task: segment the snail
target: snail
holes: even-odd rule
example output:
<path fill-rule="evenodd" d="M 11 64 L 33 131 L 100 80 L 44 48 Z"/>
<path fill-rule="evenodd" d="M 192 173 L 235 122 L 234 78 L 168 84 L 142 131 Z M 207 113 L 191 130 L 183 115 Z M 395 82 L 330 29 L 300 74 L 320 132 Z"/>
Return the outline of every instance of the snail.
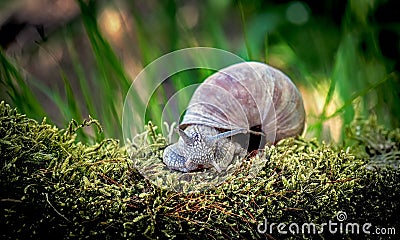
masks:
<path fill-rule="evenodd" d="M 300 135 L 304 131 L 305 119 L 305 112 L 301 94 L 292 81 L 280 71 L 266 64 L 258 62 L 244 62 L 229 66 L 209 76 L 194 92 L 182 121 L 179 126 L 178 131 L 180 137 L 177 143 L 167 146 L 163 154 L 163 161 L 170 169 L 185 172 L 214 167 L 218 172 L 224 171 L 236 156 L 244 157 L 247 153 L 247 149 L 238 141 L 231 140 L 234 136 L 256 134 L 263 136 L 263 142 L 259 145 L 262 147 L 266 144 L 273 144 L 284 138 Z M 260 129 L 258 133 L 253 129 Z"/>

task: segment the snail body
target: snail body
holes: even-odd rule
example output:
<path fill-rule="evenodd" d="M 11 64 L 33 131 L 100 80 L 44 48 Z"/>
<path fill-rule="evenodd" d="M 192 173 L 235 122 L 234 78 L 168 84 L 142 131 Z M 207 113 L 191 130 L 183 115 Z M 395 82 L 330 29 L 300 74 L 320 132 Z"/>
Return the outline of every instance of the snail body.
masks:
<path fill-rule="evenodd" d="M 230 137 L 242 134 L 254 133 L 251 129 L 258 127 L 261 132 L 257 134 L 263 135 L 264 142 L 259 146 L 263 147 L 266 144 L 272 144 L 284 138 L 299 135 L 303 132 L 305 121 L 305 113 L 302 99 L 299 91 L 290 79 L 280 71 L 266 64 L 257 62 L 245 62 L 232 65 L 217 72 L 206 79 L 196 90 L 193 95 L 183 119 L 179 126 L 179 132 L 180 138 L 177 143 L 170 145 L 164 150 L 163 161 L 170 169 L 187 172 L 199 169 L 213 167 L 219 172 L 226 169 L 235 156 L 243 156 L 248 152 L 242 145 L 234 141 L 230 141 Z"/>

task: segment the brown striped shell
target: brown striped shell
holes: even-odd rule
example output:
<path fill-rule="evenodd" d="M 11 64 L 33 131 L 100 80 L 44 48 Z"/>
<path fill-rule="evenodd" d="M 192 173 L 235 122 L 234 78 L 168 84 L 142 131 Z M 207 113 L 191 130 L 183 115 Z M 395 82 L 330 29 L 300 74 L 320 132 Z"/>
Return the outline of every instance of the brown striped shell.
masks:
<path fill-rule="evenodd" d="M 221 70 L 207 78 L 196 90 L 193 95 L 183 119 L 180 125 L 181 130 L 190 125 L 203 125 L 222 130 L 249 129 L 258 125 L 266 137 L 268 143 L 274 143 L 284 138 L 292 136 L 300 135 L 303 131 L 305 123 L 305 112 L 301 95 L 296 87 L 288 77 L 280 71 L 266 64 L 257 62 L 245 62 L 230 66 Z"/>

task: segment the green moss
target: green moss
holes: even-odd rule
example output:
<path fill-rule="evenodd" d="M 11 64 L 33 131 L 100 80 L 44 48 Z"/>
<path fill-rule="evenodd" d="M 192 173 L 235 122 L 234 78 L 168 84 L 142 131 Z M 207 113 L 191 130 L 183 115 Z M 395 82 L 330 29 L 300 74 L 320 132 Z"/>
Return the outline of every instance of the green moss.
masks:
<path fill-rule="evenodd" d="M 324 223 L 335 218 L 336 214 L 341 211 L 347 212 L 349 222 L 363 223 L 368 222 L 374 226 L 399 228 L 400 171 L 395 163 L 399 161 L 399 130 L 388 131 L 376 125 L 373 119 L 357 122 L 348 129 L 348 140 L 342 147 L 301 138 L 283 140 L 275 146 L 267 147 L 255 157 L 237 163 L 237 168 L 224 177 L 224 182 L 202 191 L 196 191 L 196 175 L 171 172 L 161 164 L 161 154 L 167 140 L 153 132 L 151 126 L 128 147 L 132 158 L 128 157 L 124 147 L 120 147 L 117 140 L 108 139 L 94 145 L 88 146 L 76 141 L 75 132 L 94 120 L 79 125 L 73 122 L 67 129 L 61 130 L 47 124 L 44 120 L 40 123 L 25 117 L 2 102 L 0 106 L 0 141 L 1 171 L 0 175 L 1 235 L 6 238 L 41 238 L 50 237 L 75 238 L 125 238 L 129 237 L 170 238 L 181 236 L 194 239 L 207 238 L 281 238 L 276 229 L 269 235 L 257 232 L 257 226 L 267 218 L 269 222 Z M 183 185 L 195 187 L 191 193 L 176 192 L 153 184 L 154 179 L 179 187 Z M 148 180 L 140 174 L 151 170 L 156 178 Z M 325 232 L 314 238 L 339 237 Z M 311 237 L 306 235 L 289 235 L 296 238 Z M 209 170 L 208 177 L 215 173 Z M 359 236 L 349 234 L 350 238 Z M 174 179 L 181 179 L 179 184 Z M 142 168 L 147 164 L 150 168 Z"/>

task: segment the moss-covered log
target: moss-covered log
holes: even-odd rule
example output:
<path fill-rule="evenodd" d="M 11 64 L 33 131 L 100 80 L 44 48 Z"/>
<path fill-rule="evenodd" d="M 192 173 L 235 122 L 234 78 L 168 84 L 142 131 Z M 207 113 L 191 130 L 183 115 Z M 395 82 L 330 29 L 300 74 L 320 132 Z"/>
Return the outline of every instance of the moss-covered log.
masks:
<path fill-rule="evenodd" d="M 399 232 L 400 172 L 397 166 L 400 156 L 400 130 L 387 131 L 376 125 L 373 120 L 357 123 L 349 128 L 348 140 L 344 146 L 335 146 L 301 138 L 283 140 L 275 146 L 268 147 L 255 157 L 246 160 L 221 184 L 203 191 L 187 193 L 171 191 L 160 187 L 145 179 L 134 166 L 138 159 L 161 162 L 159 156 L 166 142 L 162 136 L 151 133 L 142 135 L 143 145 L 135 148 L 134 158 L 129 158 L 124 147 L 120 147 L 117 140 L 109 139 L 89 146 L 76 141 L 74 123 L 65 129 L 60 130 L 44 122 L 39 123 L 20 114 L 3 102 L 0 106 L 0 143 L 1 171 L 0 176 L 1 236 L 5 238 L 45 238 L 50 237 L 73 238 L 105 238 L 112 239 L 140 237 L 159 238 L 170 238 L 181 236 L 192 239 L 219 238 L 279 238 L 283 237 L 306 238 L 359 238 L 361 234 L 332 234 L 326 229 L 322 234 L 278 234 L 277 224 L 271 230 L 261 234 L 256 228 L 266 219 L 271 223 L 311 223 L 320 224 L 336 220 L 337 213 L 346 212 L 348 222 L 359 223 L 371 223 L 371 233 L 377 227 L 393 227 Z M 159 169 L 159 177 L 171 174 L 168 169 Z M 260 169 L 256 173 L 250 171 L 250 164 L 256 164 Z"/>

